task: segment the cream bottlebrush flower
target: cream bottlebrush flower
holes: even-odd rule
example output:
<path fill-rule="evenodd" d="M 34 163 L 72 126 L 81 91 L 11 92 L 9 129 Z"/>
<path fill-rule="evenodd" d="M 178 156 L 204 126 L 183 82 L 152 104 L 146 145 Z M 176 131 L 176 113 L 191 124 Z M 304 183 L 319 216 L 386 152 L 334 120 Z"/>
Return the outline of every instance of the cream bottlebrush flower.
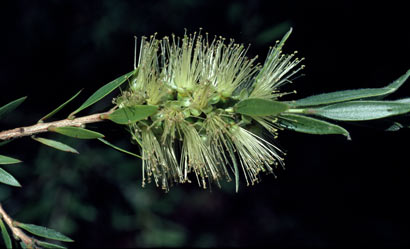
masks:
<path fill-rule="evenodd" d="M 158 112 L 147 119 L 129 125 L 132 136 L 142 147 L 143 167 L 143 185 L 153 179 L 156 184 L 167 191 L 171 184 L 189 182 L 193 172 L 200 187 L 206 188 L 211 182 L 219 184 L 222 179 L 230 181 L 232 172 L 237 180 L 241 168 L 248 185 L 259 181 L 261 172 L 273 173 L 273 168 L 283 163 L 282 152 L 274 145 L 252 131 L 253 127 L 266 128 L 268 134 L 276 135 L 276 119 L 273 115 L 260 117 L 235 113 L 233 107 L 237 102 L 250 98 L 274 100 L 283 94 L 278 92 L 278 87 L 290 81 L 290 77 L 299 71 L 302 67 L 296 68 L 301 60 L 291 55 L 283 55 L 281 49 L 290 32 L 270 50 L 263 66 L 255 63 L 256 58 L 246 58 L 247 48 L 231 40 L 227 42 L 222 37 L 210 39 L 199 32 L 191 35 L 186 34 L 181 38 L 174 36 L 157 39 L 155 35 L 148 38 L 142 38 L 137 65 L 138 72 L 130 82 L 130 88 L 115 100 L 119 107 L 142 105 L 158 105 Z"/>

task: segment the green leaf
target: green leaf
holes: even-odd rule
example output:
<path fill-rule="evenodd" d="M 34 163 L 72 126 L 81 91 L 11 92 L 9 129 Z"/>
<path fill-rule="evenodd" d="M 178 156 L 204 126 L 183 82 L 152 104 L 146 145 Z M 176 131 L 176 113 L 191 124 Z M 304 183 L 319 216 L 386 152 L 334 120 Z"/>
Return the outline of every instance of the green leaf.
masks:
<path fill-rule="evenodd" d="M 237 158 L 232 158 L 233 165 L 235 178 L 235 192 L 238 193 L 239 191 L 239 170 L 238 165 L 236 159 Z M 234 154 L 234 153 L 231 147 L 228 147 L 228 148 L 230 151 L 230 153 Z"/>
<path fill-rule="evenodd" d="M 19 242 L 21 243 L 19 243 L 22 249 L 28 249 L 27 245 L 22 241 Z M 29 248 L 31 249 L 31 247 Z"/>
<path fill-rule="evenodd" d="M 21 187 L 20 183 L 10 174 L 1 168 L 0 169 L 0 182 L 5 184 L 17 187 Z"/>
<path fill-rule="evenodd" d="M 60 249 L 66 249 L 66 247 L 59 245 L 46 242 L 37 240 L 36 243 L 38 245 L 42 247 L 43 248 L 50 248 L 55 249 L 53 248 Z"/>
<path fill-rule="evenodd" d="M 350 140 L 349 132 L 342 127 L 322 120 L 320 120 L 305 116 L 293 114 L 281 114 L 278 123 L 283 127 L 287 129 L 303 133 L 314 134 L 319 134 L 317 135 L 326 134 L 339 134 L 344 135 Z"/>
<path fill-rule="evenodd" d="M 131 124 L 143 119 L 144 119 L 156 113 L 158 109 L 158 106 L 148 105 L 135 105 L 137 106 L 127 107 L 121 108 L 116 110 L 112 113 L 108 115 L 105 115 L 100 118 L 104 119 L 108 119 L 118 124 Z"/>
<path fill-rule="evenodd" d="M 104 135 L 100 133 L 86 129 L 77 127 L 55 127 L 51 126 L 50 128 L 49 126 L 49 131 L 55 132 L 66 136 L 82 139 L 93 139 L 100 138 L 104 137 Z"/>
<path fill-rule="evenodd" d="M 7 230 L 6 226 L 5 226 L 3 221 L 0 217 L 0 226 L 4 243 L 7 249 L 11 249 L 12 247 L 11 239 Z"/>
<path fill-rule="evenodd" d="M 12 111 L 20 105 L 27 97 L 22 97 L 20 98 L 15 100 L 1 107 L 0 108 L 0 118 L 5 114 Z"/>
<path fill-rule="evenodd" d="M 307 97 L 307 98 L 300 99 L 289 103 L 293 106 L 299 107 L 304 106 L 314 106 L 342 102 L 360 99 L 377 98 L 384 97 L 394 92 L 407 80 L 410 75 L 410 69 L 405 74 L 387 86 L 382 88 L 372 88 L 352 90 L 347 90 L 321 94 Z"/>
<path fill-rule="evenodd" d="M 258 82 L 259 77 L 265 73 L 266 69 L 267 68 L 268 68 L 270 64 L 277 59 L 277 57 L 282 50 L 282 48 L 289 37 L 291 35 L 293 28 L 291 27 L 287 33 L 284 36 L 280 42 L 276 47 L 272 54 L 270 54 L 261 70 L 255 79 L 255 82 Z"/>
<path fill-rule="evenodd" d="M 141 159 L 143 158 L 141 156 L 128 151 L 118 147 L 101 138 L 98 138 L 98 140 L 111 147 L 121 152 L 137 157 Z"/>
<path fill-rule="evenodd" d="M 346 102 L 334 104 L 314 109 L 306 109 L 305 113 L 318 115 L 324 117 L 335 120 L 350 121 L 357 121 L 378 119 L 410 112 L 410 104 L 402 103 L 398 103 L 394 101 L 349 101 L 351 102 Z"/>
<path fill-rule="evenodd" d="M 93 94 L 76 110 L 69 115 L 69 117 L 72 117 L 77 113 L 92 105 L 97 102 L 117 88 L 125 82 L 133 75 L 135 74 L 136 70 L 134 70 L 122 76 L 121 76 L 100 88 Z"/>
<path fill-rule="evenodd" d="M 235 160 L 234 161 L 234 166 L 235 182 L 235 192 L 238 193 L 239 191 L 239 171 L 238 166 Z"/>
<path fill-rule="evenodd" d="M 410 98 L 404 98 L 402 99 L 396 100 L 393 102 L 401 103 L 405 103 L 410 104 Z"/>
<path fill-rule="evenodd" d="M 28 224 L 17 222 L 15 222 L 16 225 L 21 228 L 35 235 L 46 238 L 60 241 L 69 242 L 75 242 L 72 239 L 64 235 L 59 232 L 52 229 L 32 224 Z"/>
<path fill-rule="evenodd" d="M 387 129 L 386 127 L 385 131 L 397 131 L 405 127 L 401 124 L 397 122 L 393 122 L 393 124 L 391 124 Z"/>
<path fill-rule="evenodd" d="M 45 119 L 49 118 L 55 114 L 59 111 L 74 99 L 81 93 L 82 89 L 79 91 L 73 96 L 68 100 L 59 106 L 51 112 L 40 119 L 39 122 L 43 122 Z"/>
<path fill-rule="evenodd" d="M 254 38 L 257 44 L 264 44 L 273 42 L 291 28 L 291 25 L 289 21 L 285 21 L 283 22 L 270 27 L 258 34 L 256 38 Z"/>
<path fill-rule="evenodd" d="M 1 155 L 0 156 L 0 164 L 11 164 L 20 163 L 21 161 L 17 159 Z"/>
<path fill-rule="evenodd" d="M 0 142 L 0 146 L 3 146 L 9 143 L 15 139 L 10 139 L 8 140 L 2 141 Z"/>
<path fill-rule="evenodd" d="M 401 87 L 406 80 L 407 80 L 410 75 L 410 68 L 406 73 L 397 79 L 387 86 L 384 88 L 388 88 L 392 89 L 391 92 L 387 93 L 388 94 L 389 94 L 395 91 L 400 87 Z"/>
<path fill-rule="evenodd" d="M 60 142 L 54 140 L 37 137 L 31 137 L 35 140 L 43 144 L 51 147 L 65 152 L 69 152 L 79 154 L 79 152 L 75 149 L 67 145 Z"/>
<path fill-rule="evenodd" d="M 237 103 L 234 107 L 234 111 L 237 113 L 243 114 L 251 116 L 265 116 L 276 115 L 285 111 L 290 107 L 288 105 L 281 102 L 274 101 L 265 99 L 255 98 L 248 98 Z"/>

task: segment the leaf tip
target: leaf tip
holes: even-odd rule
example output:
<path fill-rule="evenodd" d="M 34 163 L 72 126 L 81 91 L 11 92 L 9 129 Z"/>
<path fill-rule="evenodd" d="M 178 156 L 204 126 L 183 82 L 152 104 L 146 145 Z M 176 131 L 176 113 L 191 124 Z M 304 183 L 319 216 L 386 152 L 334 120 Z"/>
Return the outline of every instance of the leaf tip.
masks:
<path fill-rule="evenodd" d="M 22 186 L 15 178 L 15 182 L 12 184 L 10 184 L 11 186 L 21 188 Z"/>

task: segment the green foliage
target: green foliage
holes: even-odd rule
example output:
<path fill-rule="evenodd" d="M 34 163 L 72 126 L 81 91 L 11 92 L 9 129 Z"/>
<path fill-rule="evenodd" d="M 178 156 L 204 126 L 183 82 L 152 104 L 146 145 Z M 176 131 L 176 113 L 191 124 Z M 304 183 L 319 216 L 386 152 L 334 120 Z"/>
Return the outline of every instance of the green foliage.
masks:
<path fill-rule="evenodd" d="M 261 82 L 258 82 L 261 76 L 264 75 L 265 72 L 272 63 L 276 60 L 277 60 L 277 56 L 281 53 L 283 47 L 286 41 L 290 36 L 293 30 L 293 28 L 290 28 L 289 30 L 283 37 L 279 43 L 276 47 L 276 48 L 271 55 L 270 53 L 268 60 L 265 63 L 263 68 L 262 68 L 258 74 L 255 79 L 255 83 L 256 85 L 260 83 Z"/>
<path fill-rule="evenodd" d="M 74 99 L 81 93 L 82 89 L 79 91 L 73 96 L 68 100 L 55 109 L 51 112 L 40 119 L 39 122 L 43 122 L 45 119 L 49 118 L 55 114 L 59 111 Z"/>
<path fill-rule="evenodd" d="M 402 128 L 403 128 L 403 125 L 397 122 L 393 122 L 392 126 L 391 124 L 387 129 L 384 130 L 387 131 L 397 131 Z"/>
<path fill-rule="evenodd" d="M 53 248 L 60 249 L 65 249 L 66 247 L 59 245 L 46 242 L 42 241 L 38 241 L 35 243 L 44 248 L 50 248 L 55 249 Z"/>
<path fill-rule="evenodd" d="M 2 116 L 12 111 L 18 107 L 27 97 L 22 97 L 7 104 L 1 107 L 0 108 L 0 118 L 2 118 Z"/>
<path fill-rule="evenodd" d="M 104 135 L 100 133 L 86 129 L 77 127 L 50 127 L 49 130 L 63 135 L 80 139 L 93 139 L 100 138 L 104 137 Z"/>
<path fill-rule="evenodd" d="M 107 145 L 121 152 L 131 155 L 135 157 L 142 158 L 142 157 L 138 155 L 123 149 L 117 146 L 116 146 L 109 142 L 101 138 L 98 138 L 98 140 Z"/>
<path fill-rule="evenodd" d="M 237 160 L 232 160 L 233 170 L 234 168 L 235 184 L 235 192 L 238 193 L 239 189 L 239 167 L 237 162 L 235 161 Z M 233 153 L 233 151 L 230 151 L 230 153 Z"/>
<path fill-rule="evenodd" d="M 387 86 L 382 88 L 373 88 L 352 90 L 336 91 L 337 92 L 327 93 L 311 96 L 291 102 L 292 105 L 297 107 L 308 106 L 313 106 L 329 104 L 354 100 L 360 99 L 379 98 L 385 97 L 390 94 L 396 91 L 399 87 L 403 85 L 410 75 L 410 69 L 405 74 L 400 77 Z"/>
<path fill-rule="evenodd" d="M 348 102 L 339 103 L 317 108 L 307 109 L 306 112 L 312 114 L 331 119 L 335 120 L 348 121 L 360 121 L 378 119 L 403 114 L 410 112 L 410 104 L 399 103 L 392 101 L 350 101 Z"/>
<path fill-rule="evenodd" d="M 6 228 L 2 219 L 2 217 L 0 217 L 0 227 L 2 235 L 6 248 L 8 249 L 12 248 L 12 245 L 9 233 L 8 234 L 7 228 Z"/>
<path fill-rule="evenodd" d="M 94 104 L 103 98 L 114 90 L 120 86 L 136 73 L 136 70 L 133 70 L 133 71 L 121 76 L 100 88 L 93 94 L 77 109 L 68 116 L 72 117 L 77 113 Z"/>
<path fill-rule="evenodd" d="M 156 113 L 158 109 L 158 106 L 148 105 L 137 105 L 133 106 L 120 108 L 116 110 L 112 113 L 108 115 L 101 117 L 104 119 L 108 119 L 118 124 L 131 124 L 144 119 Z"/>
<path fill-rule="evenodd" d="M 101 138 L 98 138 L 98 140 L 99 140 L 105 144 L 116 150 L 120 151 L 126 154 L 140 158 L 142 158 L 142 157 L 138 155 L 123 149 L 119 147 L 114 145 L 106 140 Z"/>
<path fill-rule="evenodd" d="M 53 229 L 48 228 L 32 224 L 28 224 L 17 222 L 15 222 L 15 225 L 31 233 L 40 237 L 42 237 L 55 240 L 67 242 L 75 242 L 72 239 Z"/>
<path fill-rule="evenodd" d="M 283 102 L 274 101 L 266 99 L 252 98 L 248 98 L 237 103 L 234 107 L 234 112 L 242 114 L 252 116 L 265 116 L 276 115 L 285 111 L 290 107 L 288 105 L 283 103 Z"/>
<path fill-rule="evenodd" d="M 395 100 L 395 102 L 400 103 L 405 103 L 410 104 L 410 98 L 405 98 L 403 99 Z"/>
<path fill-rule="evenodd" d="M 21 161 L 17 159 L 1 155 L 0 156 L 0 165 L 3 164 L 11 164 L 20 163 Z"/>
<path fill-rule="evenodd" d="M 280 117 L 279 124 L 283 127 L 287 129 L 299 132 L 311 134 L 316 134 L 320 135 L 325 134 L 340 134 L 350 138 L 349 132 L 343 128 L 337 125 L 321 120 L 301 115 L 293 114 L 281 114 Z"/>
<path fill-rule="evenodd" d="M 8 140 L 0 142 L 0 147 L 5 145 L 14 140 L 15 139 L 11 139 L 9 140 Z"/>
<path fill-rule="evenodd" d="M 58 141 L 53 140 L 44 138 L 36 137 L 32 136 L 34 137 L 31 138 L 43 144 L 51 147 L 61 151 L 74 153 L 79 154 L 79 152 L 75 149 L 70 146 L 67 145 Z"/>
<path fill-rule="evenodd" d="M 21 187 L 20 183 L 10 174 L 1 168 L 0 169 L 0 182 L 8 185 L 17 187 Z"/>
<path fill-rule="evenodd" d="M 284 21 L 284 22 L 277 24 L 273 25 L 273 26 L 268 28 L 259 34 L 258 35 L 255 39 L 256 43 L 261 44 L 271 44 L 275 42 L 275 40 L 280 38 L 285 34 L 288 32 L 291 27 L 291 23 L 288 21 Z"/>
<path fill-rule="evenodd" d="M 74 156 L 71 160 L 67 160 L 66 154 L 43 147 L 39 148 L 37 159 L 31 165 L 35 171 L 29 174 L 35 177 L 40 176 L 41 181 L 33 181 L 26 184 L 25 189 L 31 189 L 25 196 L 24 206 L 19 211 L 18 220 L 26 220 L 39 225 L 43 224 L 69 236 L 76 241 L 72 246 L 84 248 L 93 248 L 96 244 L 95 240 L 89 238 L 87 231 L 94 230 L 102 237 L 98 240 L 107 247 L 178 247 L 187 245 L 187 230 L 166 215 L 175 212 L 185 202 L 191 206 L 196 205 L 202 200 L 199 196 L 189 194 L 190 186 L 182 186 L 165 195 L 152 184 L 141 189 L 141 161 L 108 148 L 101 144 L 90 143 L 86 140 L 78 140 L 78 146 L 82 148 L 81 156 Z M 226 195 L 230 196 L 235 190 L 226 185 L 222 191 L 215 191 L 214 196 Z M 115 144 L 129 151 L 132 147 L 126 139 L 119 139 Z M 206 198 L 210 193 L 204 190 L 197 193 Z M 101 193 L 103 198 L 96 196 L 96 193 Z M 50 210 L 53 210 L 53 216 L 50 216 Z"/>
<path fill-rule="evenodd" d="M 279 124 L 286 129 L 307 133 L 316 134 L 342 134 L 350 138 L 348 132 L 342 127 L 321 120 L 309 118 L 305 116 L 294 114 L 312 115 L 321 118 L 343 121 L 362 121 L 380 119 L 406 114 L 410 111 L 410 99 L 408 98 L 393 101 L 369 100 L 370 99 L 382 98 L 396 91 L 399 87 L 403 85 L 410 75 L 410 70 L 400 77 L 387 86 L 382 88 L 376 88 L 338 91 L 316 95 L 287 103 L 292 106 L 285 114 L 280 115 L 284 118 L 280 119 Z M 385 130 L 390 131 L 396 131 L 405 126 L 398 122 L 394 122 Z M 291 119 L 286 117 L 292 115 Z"/>
<path fill-rule="evenodd" d="M 213 102 L 206 99 L 206 92 L 195 95 L 195 91 L 183 92 L 185 100 L 189 102 L 195 98 L 207 101 L 197 101 L 201 103 L 211 103 L 210 110 L 225 111 L 221 117 L 220 121 L 223 125 L 216 125 L 214 136 L 218 135 L 219 128 L 230 128 L 239 130 L 249 126 L 249 133 L 232 133 L 246 137 L 241 145 L 253 143 L 261 149 L 247 153 L 255 147 L 232 147 L 233 141 L 221 142 L 221 146 L 211 152 L 215 152 L 220 148 L 229 151 L 230 160 L 222 153 L 218 160 L 223 157 L 222 163 L 232 164 L 230 169 L 234 170 L 236 193 L 239 188 L 239 166 L 243 167 L 244 158 L 243 154 L 247 155 L 246 160 L 252 163 L 263 160 L 265 157 L 254 159 L 266 146 L 256 140 L 252 125 L 258 122 L 273 130 L 279 126 L 294 131 L 311 134 L 340 134 L 350 138 L 349 132 L 342 127 L 317 118 L 331 119 L 341 121 L 358 121 L 380 119 L 410 113 L 410 98 L 394 101 L 383 101 L 367 100 L 381 98 L 396 91 L 410 76 L 410 70 L 397 80 L 383 88 L 376 88 L 341 91 L 316 95 L 290 102 L 282 102 L 266 98 L 248 98 L 248 93 L 245 88 L 237 99 L 228 97 L 222 100 Z M 171 93 L 163 99 L 167 102 L 156 105 L 131 105 L 123 107 L 120 103 L 112 113 L 100 115 L 100 119 L 107 119 L 115 123 L 123 125 L 129 125 L 148 118 L 157 112 L 171 100 L 180 103 L 175 99 L 181 97 L 171 89 Z M 145 241 L 157 246 L 179 246 L 184 239 L 184 234 L 176 227 L 169 226 L 176 229 L 165 229 L 161 227 L 152 232 L 143 234 Z M 56 127 L 50 126 L 48 130 L 67 136 L 82 139 L 97 139 L 103 143 L 119 151 L 142 159 L 142 157 L 119 147 L 103 139 L 103 134 L 82 128 L 74 127 Z M 136 73 L 137 69 L 120 77 L 101 87 L 84 102 L 80 107 L 70 114 L 68 118 L 73 119 L 75 114 L 96 103 L 119 87 Z M 13 224 L 37 236 L 67 242 L 74 242 L 70 238 L 52 229 L 36 225 L 14 222 Z M 253 80 L 254 85 L 249 88 L 249 92 L 260 83 L 261 77 L 267 70 L 273 68 L 285 42 L 291 33 L 290 29 L 272 52 L 259 72 Z M 135 211 L 143 209 L 143 216 L 149 212 L 146 207 L 140 207 L 146 204 L 135 197 L 135 186 L 120 178 L 122 194 L 127 196 Z M 96 212 L 94 207 L 87 206 L 74 198 L 66 202 L 78 209 L 84 210 L 78 214 L 83 219 L 91 222 L 95 220 Z M 195 120 L 190 125 L 198 124 L 202 118 L 210 113 L 206 111 L 186 108 L 192 113 L 182 117 L 185 126 L 181 126 L 187 131 L 192 132 L 191 126 L 185 124 Z M 56 149 L 78 154 L 77 150 L 63 143 L 53 140 L 32 136 L 34 140 Z M 24 101 L 26 96 L 0 107 L 0 118 L 13 110 Z M 7 172 L 0 168 L 0 182 L 13 186 L 20 186 L 19 182 Z M 200 125 L 201 129 L 188 134 L 199 135 L 193 138 L 189 147 L 194 147 L 208 137 L 201 133 L 204 126 Z M 39 120 L 40 124 L 44 120 L 54 115 L 79 95 L 79 91 L 67 101 Z M 6 227 L 0 218 L 0 226 L 6 247 L 11 248 L 12 244 Z M 280 30 L 271 29 L 260 36 L 260 41 L 273 39 L 272 34 L 282 32 L 283 27 L 288 26 L 287 21 Z M 159 176 L 170 174 L 167 170 L 157 176 L 157 169 L 153 167 L 152 171 L 147 171 L 149 176 L 153 175 L 157 184 L 168 180 L 164 177 L 158 181 Z M 47 248 L 65 248 L 65 247 L 47 242 L 35 240 L 35 245 Z M 113 225 L 118 225 L 125 229 L 123 225 L 127 219 L 118 214 L 112 218 Z M 9 164 L 21 162 L 16 159 L 0 155 L 0 164 Z M 281 157 L 273 152 L 275 148 L 273 145 L 266 155 L 274 156 L 271 161 L 263 161 L 263 164 L 273 164 L 274 160 Z M 170 159 L 175 158 L 171 151 L 169 158 L 158 164 L 167 168 Z M 72 174 L 72 181 L 75 187 L 80 185 L 79 177 Z M 405 126 L 396 122 L 388 130 L 397 130 Z M 241 165 L 236 161 L 238 156 L 236 149 L 242 149 Z M 207 154 L 207 150 L 199 146 L 195 152 Z M 265 171 L 263 167 L 250 170 L 251 174 L 261 171 Z M 204 183 L 208 175 L 201 172 Z M 221 108 L 233 103 L 237 104 L 225 109 Z M 193 88 L 197 87 L 197 81 L 192 81 Z M 239 120 L 242 126 L 232 124 Z M 32 246 L 21 243 L 23 248 Z M 135 140 L 139 142 L 137 135 L 133 134 Z M 70 174 L 65 174 L 64 178 L 69 178 Z M 134 225 L 130 223 L 126 223 L 130 228 Z M 165 239 L 168 243 L 162 243 L 161 239 Z M 153 141 L 157 142 L 158 138 L 154 137 Z M 156 166 L 156 158 L 152 166 Z M 251 183 L 257 182 L 257 177 Z M 182 107 L 178 104 L 175 109 Z M 163 150 L 160 146 L 154 147 Z M 175 137 L 172 133 L 171 139 Z M 167 128 L 171 125 L 160 128 Z M 93 157 L 99 159 L 97 155 Z M 136 169 L 127 169 L 131 171 Z"/>

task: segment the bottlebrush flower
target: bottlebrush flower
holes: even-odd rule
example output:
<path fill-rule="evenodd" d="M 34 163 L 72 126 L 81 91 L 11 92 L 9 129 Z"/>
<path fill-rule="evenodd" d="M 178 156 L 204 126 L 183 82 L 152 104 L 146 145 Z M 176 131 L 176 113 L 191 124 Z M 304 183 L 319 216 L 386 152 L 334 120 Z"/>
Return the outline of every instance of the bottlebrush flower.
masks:
<path fill-rule="evenodd" d="M 232 173 L 237 179 L 241 168 L 248 185 L 258 182 L 262 172 L 273 173 L 273 168 L 283 164 L 282 152 L 273 144 L 252 129 L 256 127 L 264 129 L 266 133 L 276 136 L 277 130 L 275 123 L 277 119 L 274 115 L 262 116 L 244 115 L 234 111 L 235 105 L 241 101 L 254 98 L 270 100 L 274 100 L 284 94 L 277 91 L 281 85 L 290 82 L 290 78 L 302 68 L 297 66 L 302 59 L 294 58 L 295 54 L 287 55 L 282 54 L 282 47 L 290 32 L 270 50 L 263 66 L 255 63 L 257 57 L 249 59 L 246 55 L 248 48 L 231 40 L 228 42 L 222 37 L 210 39 L 207 34 L 195 33 L 190 35 L 186 34 L 181 38 L 174 36 L 159 39 L 154 35 L 149 38 L 142 38 L 137 65 L 138 71 L 130 81 L 130 87 L 114 100 L 119 107 L 130 107 L 138 105 L 158 105 L 158 112 L 144 120 L 129 124 L 132 138 L 138 142 L 142 148 L 143 166 L 143 184 L 153 181 L 167 191 L 172 184 L 190 182 L 193 174 L 201 187 L 205 188 L 212 182 L 219 184 L 222 179 L 230 181 Z"/>

